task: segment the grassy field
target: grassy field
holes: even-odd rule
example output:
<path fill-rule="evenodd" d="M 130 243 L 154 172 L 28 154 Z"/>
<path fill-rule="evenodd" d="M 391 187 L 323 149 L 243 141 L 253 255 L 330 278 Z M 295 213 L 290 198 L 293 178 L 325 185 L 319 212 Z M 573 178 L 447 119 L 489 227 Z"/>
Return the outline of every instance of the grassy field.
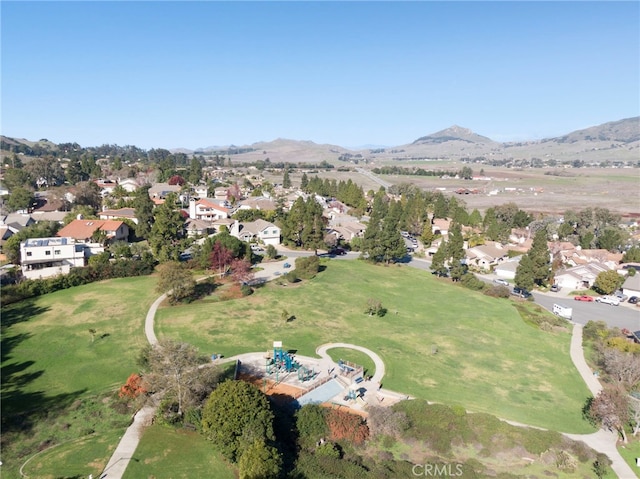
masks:
<path fill-rule="evenodd" d="M 624 459 L 630 466 L 633 471 L 640 477 L 640 468 L 636 464 L 636 458 L 640 458 L 640 440 L 631 436 L 630 435 L 629 444 L 624 446 L 619 446 L 618 449 L 619 452 Z"/>
<path fill-rule="evenodd" d="M 286 348 L 295 349 L 301 354 L 314 356 L 315 348 L 322 343 L 344 341 L 368 347 L 378 353 L 385 362 L 387 374 L 383 381 L 386 388 L 434 401 L 462 405 L 469 410 L 487 412 L 508 419 L 567 432 L 590 432 L 594 429 L 582 419 L 580 411 L 589 393 L 569 358 L 570 334 L 544 332 L 524 323 L 510 301 L 495 299 L 438 281 L 427 272 L 400 266 L 385 267 L 356 262 L 331 261 L 315 280 L 298 285 L 279 286 L 271 283 L 246 298 L 221 302 L 213 296 L 193 304 L 162 309 L 158 312 L 156 330 L 158 335 L 171 337 L 194 344 L 204 353 L 218 352 L 228 356 L 244 352 L 268 350 L 273 340 L 281 340 Z M 384 318 L 370 317 L 363 313 L 369 298 L 379 299 L 389 312 Z M 297 318 L 287 324 L 280 317 L 284 309 Z"/>
<path fill-rule="evenodd" d="M 235 479 L 235 467 L 229 466 L 219 454 L 215 453 L 210 442 L 206 441 L 199 433 L 190 431 L 178 430 L 158 425 L 154 425 L 147 429 L 124 475 L 124 479 L 173 478 L 171 479 L 206 477 L 220 479 Z"/>
<path fill-rule="evenodd" d="M 49 470 L 72 477 L 79 470 L 98 473 L 105 464 L 129 420 L 130 413 L 118 414 L 100 396 L 112 391 L 125 382 L 129 374 L 138 370 L 135 359 L 145 342 L 143 324 L 148 308 L 157 295 L 154 291 L 156 279 L 150 276 L 106 281 L 60 291 L 2 308 L 2 423 L 3 477 L 18 477 L 18 468 L 27 457 L 54 444 L 85 436 L 86 440 L 55 448 L 50 455 L 44 454 L 30 467 L 54 467 Z M 56 464 L 56 457 L 69 449 L 74 451 L 68 454 L 73 460 L 64 457 Z M 42 468 L 29 477 L 46 477 Z M 69 464 L 69 470 L 60 466 Z"/>
<path fill-rule="evenodd" d="M 360 351 L 346 348 L 333 348 L 326 351 L 335 363 L 341 360 L 348 361 L 363 366 L 363 374 L 369 376 L 373 376 L 376 371 L 375 365 L 372 359 L 366 354 Z"/>

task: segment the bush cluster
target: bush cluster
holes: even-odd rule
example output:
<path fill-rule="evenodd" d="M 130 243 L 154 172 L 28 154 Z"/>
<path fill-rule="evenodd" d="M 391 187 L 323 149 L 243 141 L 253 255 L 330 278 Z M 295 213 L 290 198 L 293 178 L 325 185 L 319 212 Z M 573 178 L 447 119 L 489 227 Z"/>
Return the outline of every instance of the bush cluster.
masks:
<path fill-rule="evenodd" d="M 27 279 L 15 285 L 3 286 L 1 302 L 3 306 L 29 298 L 93 282 L 107 279 L 147 275 L 153 272 L 156 262 L 150 254 L 146 254 L 140 259 L 120 259 L 110 262 L 95 262 L 85 267 L 71 269 L 68 275 L 59 275 L 51 278 L 31 280 Z"/>

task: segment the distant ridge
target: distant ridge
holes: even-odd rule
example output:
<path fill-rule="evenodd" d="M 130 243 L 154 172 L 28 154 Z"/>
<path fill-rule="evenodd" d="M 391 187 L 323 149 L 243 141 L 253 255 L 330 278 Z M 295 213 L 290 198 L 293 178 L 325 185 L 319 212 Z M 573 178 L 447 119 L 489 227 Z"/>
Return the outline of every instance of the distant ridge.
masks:
<path fill-rule="evenodd" d="M 610 122 L 580 130 L 575 131 L 564 136 L 551 139 L 562 143 L 574 143 L 578 141 L 607 141 L 628 143 L 636 141 L 640 141 L 640 117 L 634 117 Z"/>
<path fill-rule="evenodd" d="M 495 143 L 494 141 L 487 137 L 474 133 L 472 130 L 455 125 L 454 125 L 448 128 L 426 136 L 419 138 L 412 143 L 413 145 L 422 144 L 437 144 L 452 141 L 461 141 L 469 143 Z"/>

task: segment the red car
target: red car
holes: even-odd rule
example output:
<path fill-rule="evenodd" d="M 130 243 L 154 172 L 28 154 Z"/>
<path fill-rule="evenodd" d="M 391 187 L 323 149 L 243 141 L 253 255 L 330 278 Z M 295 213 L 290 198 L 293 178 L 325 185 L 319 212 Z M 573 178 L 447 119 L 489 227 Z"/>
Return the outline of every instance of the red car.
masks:
<path fill-rule="evenodd" d="M 580 296 L 576 296 L 575 295 L 574 300 L 579 301 L 593 302 L 594 300 L 594 298 L 590 296 L 586 295 L 582 295 Z"/>

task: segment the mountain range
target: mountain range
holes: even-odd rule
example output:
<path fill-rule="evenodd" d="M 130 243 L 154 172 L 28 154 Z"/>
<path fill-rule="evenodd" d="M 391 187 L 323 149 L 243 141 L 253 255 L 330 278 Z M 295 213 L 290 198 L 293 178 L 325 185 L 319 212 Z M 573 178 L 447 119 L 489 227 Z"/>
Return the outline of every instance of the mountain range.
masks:
<path fill-rule="evenodd" d="M 219 153 L 233 155 L 234 161 L 255 161 L 268 159 L 272 162 L 314 162 L 357 159 L 374 163 L 383 161 L 400 160 L 461 159 L 482 157 L 498 160 L 541 158 L 562 161 L 581 160 L 587 162 L 616 161 L 640 161 L 640 117 L 633 117 L 574 131 L 558 137 L 518 142 L 498 142 L 457 125 L 419 138 L 408 144 L 390 147 L 349 148 L 330 144 L 318 144 L 311 141 L 279 138 L 272 141 L 242 145 L 213 146 L 195 150 L 176 148 L 171 152 L 206 154 Z M 7 145 L 25 144 L 30 146 L 38 145 L 47 149 L 56 149 L 56 145 L 47 140 L 33 141 L 2 136 L 2 144 Z"/>
<path fill-rule="evenodd" d="M 602 161 L 640 161 L 640 116 L 606 123 L 568 133 L 562 136 L 537 140 L 517 142 L 498 142 L 458 125 L 421 137 L 406 145 L 357 149 L 352 149 L 341 146 L 280 138 L 269 142 L 260 142 L 240 147 L 234 146 L 210 147 L 195 151 L 208 152 L 224 152 L 230 149 L 244 151 L 239 154 L 234 154 L 234 159 L 250 161 L 268 158 L 272 161 L 293 161 L 300 162 L 360 158 L 373 162 L 386 160 L 455 159 L 485 157 L 498 160 L 507 159 L 553 158 L 559 161 L 583 160 L 587 162 Z"/>

